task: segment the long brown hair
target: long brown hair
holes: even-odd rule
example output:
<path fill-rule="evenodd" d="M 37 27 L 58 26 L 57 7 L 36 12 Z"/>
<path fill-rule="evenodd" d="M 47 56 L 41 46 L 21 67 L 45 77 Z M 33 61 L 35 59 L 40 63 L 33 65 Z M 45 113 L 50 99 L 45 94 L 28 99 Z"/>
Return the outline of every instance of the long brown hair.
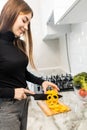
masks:
<path fill-rule="evenodd" d="M 8 0 L 6 4 L 4 6 L 1 12 L 0 17 L 0 31 L 3 32 L 3 33 L 8 31 L 11 30 L 12 27 L 18 16 L 21 12 L 24 14 L 26 14 L 31 13 L 33 18 L 33 12 L 30 6 L 23 0 Z M 35 67 L 33 59 L 33 49 L 32 36 L 30 27 L 30 23 L 29 22 L 28 29 L 26 37 L 27 38 L 29 42 L 28 41 L 29 47 L 29 58 L 30 64 L 34 69 Z M 27 44 L 25 44 L 26 42 L 22 40 L 18 39 L 15 40 L 15 45 L 18 47 L 26 54 L 26 50 L 25 47 L 26 49 L 25 45 Z"/>

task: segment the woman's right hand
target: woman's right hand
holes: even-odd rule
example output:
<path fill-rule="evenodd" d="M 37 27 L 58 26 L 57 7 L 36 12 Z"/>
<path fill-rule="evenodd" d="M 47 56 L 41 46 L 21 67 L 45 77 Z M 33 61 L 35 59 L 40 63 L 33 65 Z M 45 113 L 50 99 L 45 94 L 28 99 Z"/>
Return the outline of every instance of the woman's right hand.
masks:
<path fill-rule="evenodd" d="M 15 90 L 13 91 L 15 91 L 14 95 L 14 99 L 23 100 L 21 99 L 26 99 L 27 97 L 26 93 L 27 94 L 28 93 L 35 94 L 35 93 L 27 89 L 23 88 L 15 88 Z"/>

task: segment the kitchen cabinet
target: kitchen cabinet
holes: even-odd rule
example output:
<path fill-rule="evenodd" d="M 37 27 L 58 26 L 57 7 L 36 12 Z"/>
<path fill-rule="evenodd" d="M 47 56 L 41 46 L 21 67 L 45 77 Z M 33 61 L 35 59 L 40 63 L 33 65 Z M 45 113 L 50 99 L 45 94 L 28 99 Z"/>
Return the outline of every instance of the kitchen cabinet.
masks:
<path fill-rule="evenodd" d="M 60 0 L 62 1 L 58 0 L 55 0 L 54 5 L 54 22 L 55 24 L 60 23 L 60 20 L 64 18 L 74 7 L 78 4 L 80 0 Z"/>
<path fill-rule="evenodd" d="M 44 42 L 45 41 L 49 40 L 53 40 L 57 39 L 61 36 L 66 34 L 67 32 L 68 34 L 71 30 L 71 25 L 69 24 L 63 24 L 59 25 L 61 24 L 57 25 L 59 24 L 54 24 L 54 13 L 53 10 L 47 21 L 45 25 L 45 33 L 43 37 Z"/>
<path fill-rule="evenodd" d="M 87 20 L 87 13 L 86 15 L 87 9 L 87 0 L 64 0 L 64 2 L 60 6 L 59 8 L 59 4 L 56 3 L 58 3 L 57 0 L 55 0 L 56 4 L 55 2 L 54 11 L 54 23 L 57 24 L 70 24 L 77 23 L 86 22 Z"/>
<path fill-rule="evenodd" d="M 87 20 L 87 14 L 86 16 L 87 8 L 87 0 L 60 0 L 62 1 L 58 0 L 54 0 L 54 8 L 51 13 L 48 19 L 46 25 L 47 23 L 46 27 L 47 25 L 47 30 L 44 36 L 43 40 L 56 39 L 58 39 L 60 36 L 70 32 L 70 25 L 76 23 L 86 22 Z"/>
<path fill-rule="evenodd" d="M 54 0 L 54 6 L 52 7 L 54 7 L 46 23 L 47 24 L 46 27 L 46 32 L 44 36 L 43 40 L 57 39 L 62 35 L 66 34 L 66 33 L 70 32 L 70 26 L 68 23 L 67 25 L 65 24 L 62 25 L 58 24 L 58 21 L 65 16 L 65 15 L 73 6 L 74 5 L 75 6 L 79 0 L 60 0 L 62 1 L 58 0 Z"/>

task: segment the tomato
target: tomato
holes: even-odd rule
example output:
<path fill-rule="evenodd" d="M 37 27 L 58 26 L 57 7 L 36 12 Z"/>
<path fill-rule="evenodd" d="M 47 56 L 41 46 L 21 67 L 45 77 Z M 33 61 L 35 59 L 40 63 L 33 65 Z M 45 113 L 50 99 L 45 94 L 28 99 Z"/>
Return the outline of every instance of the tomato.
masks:
<path fill-rule="evenodd" d="M 79 95 L 83 97 L 85 97 L 87 95 L 87 91 L 85 91 L 85 90 L 81 88 L 79 91 Z"/>
<path fill-rule="evenodd" d="M 86 97 L 87 95 L 87 90 L 86 92 Z"/>

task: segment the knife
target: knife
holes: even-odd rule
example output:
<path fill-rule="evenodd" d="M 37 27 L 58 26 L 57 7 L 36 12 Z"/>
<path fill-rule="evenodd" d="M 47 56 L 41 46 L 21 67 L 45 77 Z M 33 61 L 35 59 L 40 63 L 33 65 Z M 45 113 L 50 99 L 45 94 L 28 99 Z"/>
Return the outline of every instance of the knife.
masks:
<path fill-rule="evenodd" d="M 50 94 L 37 93 L 39 94 L 25 94 L 28 96 L 33 96 L 35 100 L 47 100 L 47 96 Z M 58 94 L 58 98 L 64 97 L 62 95 Z M 54 98 L 55 98 L 55 97 L 54 96 Z"/>

